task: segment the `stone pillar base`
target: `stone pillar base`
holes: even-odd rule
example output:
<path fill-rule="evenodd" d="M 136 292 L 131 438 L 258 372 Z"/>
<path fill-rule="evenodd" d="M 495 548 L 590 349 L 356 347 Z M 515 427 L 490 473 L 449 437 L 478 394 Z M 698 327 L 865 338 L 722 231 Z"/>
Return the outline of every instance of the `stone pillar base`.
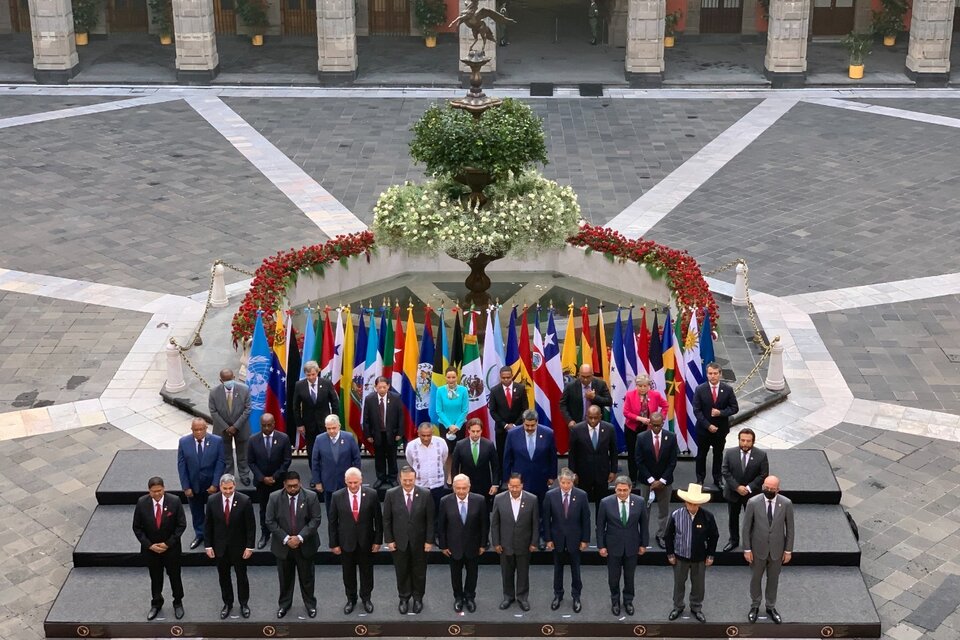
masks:
<path fill-rule="evenodd" d="M 914 81 L 918 88 L 947 88 L 950 78 L 950 72 L 917 72 L 912 70 L 906 66 L 905 71 L 907 77 Z"/>
<path fill-rule="evenodd" d="M 334 72 L 326 71 L 318 71 L 318 79 L 321 86 L 348 86 L 353 84 L 357 76 L 357 71 Z"/>
<path fill-rule="evenodd" d="M 76 76 L 80 65 L 76 65 L 69 69 L 61 69 L 57 70 L 51 69 L 34 69 L 34 75 L 35 79 L 38 84 L 48 84 L 52 85 L 63 84 L 67 84 L 69 80 Z"/>
<path fill-rule="evenodd" d="M 803 88 L 805 85 L 806 76 L 805 72 L 775 72 L 764 68 L 764 75 L 771 83 L 771 88 L 777 89 L 786 88 Z"/>
<path fill-rule="evenodd" d="M 179 84 L 194 85 L 209 85 L 212 81 L 219 73 L 220 69 L 219 63 L 214 69 L 206 70 L 177 70 L 177 81 Z"/>
<path fill-rule="evenodd" d="M 661 88 L 663 81 L 663 72 L 638 73 L 634 72 L 625 72 L 625 78 L 629 83 L 631 88 Z"/>

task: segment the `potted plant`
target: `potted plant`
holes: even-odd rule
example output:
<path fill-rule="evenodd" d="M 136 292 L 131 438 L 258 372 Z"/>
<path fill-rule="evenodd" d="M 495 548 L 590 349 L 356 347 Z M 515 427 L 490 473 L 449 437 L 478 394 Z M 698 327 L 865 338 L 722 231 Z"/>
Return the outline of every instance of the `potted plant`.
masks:
<path fill-rule="evenodd" d="M 415 19 L 418 27 L 421 31 L 425 38 L 425 43 L 428 48 L 436 47 L 437 27 L 445 21 L 446 17 L 446 6 L 443 0 L 416 0 L 414 8 Z"/>
<path fill-rule="evenodd" d="M 253 46 L 262 46 L 264 33 L 269 26 L 269 21 L 267 13 L 267 9 L 270 5 L 264 0 L 240 0 L 237 4 L 236 12 L 247 26 L 250 28 L 252 38 L 251 39 Z"/>
<path fill-rule="evenodd" d="M 675 31 L 682 14 L 679 10 L 665 15 L 664 38 L 664 48 L 670 48 L 674 47 L 675 41 Z"/>
<path fill-rule="evenodd" d="M 874 33 L 882 35 L 884 46 L 895 46 L 897 35 L 905 29 L 904 19 L 907 9 L 906 3 L 902 0 L 882 0 L 882 5 L 880 11 L 872 11 L 872 26 Z"/>
<path fill-rule="evenodd" d="M 870 53 L 872 47 L 873 37 L 872 33 L 856 33 L 852 32 L 841 39 L 841 44 L 847 51 L 849 55 L 849 67 L 848 74 L 851 79 L 859 79 L 863 78 L 864 68 L 864 57 Z"/>
<path fill-rule="evenodd" d="M 155 26 L 157 34 L 159 35 L 161 45 L 170 45 L 172 41 L 173 25 L 171 0 L 148 0 L 151 16 L 151 22 Z"/>
<path fill-rule="evenodd" d="M 88 33 L 97 25 L 100 14 L 100 7 L 99 0 L 72 0 L 72 8 L 75 32 L 75 41 L 78 46 L 84 46 L 88 44 Z"/>

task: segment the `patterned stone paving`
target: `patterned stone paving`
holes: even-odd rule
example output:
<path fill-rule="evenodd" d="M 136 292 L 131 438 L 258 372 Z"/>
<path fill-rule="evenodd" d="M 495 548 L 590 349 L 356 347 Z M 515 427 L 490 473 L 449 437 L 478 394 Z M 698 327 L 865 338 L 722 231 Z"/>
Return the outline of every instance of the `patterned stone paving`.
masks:
<path fill-rule="evenodd" d="M 84 96 L 57 97 L 53 96 L 1 96 L 0 101 L 0 118 L 5 118 L 86 105 L 99 104 L 105 102 L 111 102 L 118 99 L 113 97 Z"/>
<path fill-rule="evenodd" d="M 956 118 L 960 118 L 960 100 L 952 99 L 906 99 L 884 98 L 873 98 L 869 99 L 858 99 L 857 102 L 877 105 Z"/>

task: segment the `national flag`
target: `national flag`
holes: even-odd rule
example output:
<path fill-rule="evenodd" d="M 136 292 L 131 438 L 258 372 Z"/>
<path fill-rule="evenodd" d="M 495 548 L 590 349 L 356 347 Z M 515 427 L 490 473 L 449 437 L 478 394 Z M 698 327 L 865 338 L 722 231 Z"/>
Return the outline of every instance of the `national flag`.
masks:
<path fill-rule="evenodd" d="M 621 316 L 622 310 L 618 307 L 613 337 L 610 364 L 611 375 L 610 390 L 612 399 L 611 412 L 611 421 L 615 428 L 618 448 L 621 452 L 626 450 L 625 433 L 625 420 L 623 410 L 628 387 L 627 380 L 627 369 L 624 342 L 625 333 Z"/>
<path fill-rule="evenodd" d="M 330 308 L 326 307 L 324 311 L 324 315 L 320 320 L 322 341 L 318 339 L 316 345 L 319 359 L 317 361 L 320 367 L 320 375 L 324 378 L 332 383 L 334 375 L 334 362 L 335 342 L 334 329 L 329 314 Z"/>
<path fill-rule="evenodd" d="M 257 311 L 257 315 L 253 334 L 253 338 L 247 364 L 247 383 L 251 396 L 251 409 L 249 418 L 251 429 L 259 431 L 260 419 L 265 410 L 271 363 L 273 355 L 268 343 L 262 320 L 263 311 Z"/>
<path fill-rule="evenodd" d="M 695 455 L 697 450 L 696 433 L 691 424 L 691 418 L 694 414 L 693 409 L 693 398 L 696 387 L 706 380 L 702 367 L 700 352 L 700 339 L 695 310 L 691 310 L 691 315 L 689 327 L 683 343 L 684 380 L 685 400 L 685 419 L 681 425 L 686 441 L 688 451 Z"/>
<path fill-rule="evenodd" d="M 702 328 L 699 333 L 700 339 L 700 355 L 702 363 L 702 371 L 703 379 L 706 379 L 706 372 L 707 366 L 715 361 L 714 344 L 713 340 L 710 313 L 708 308 L 704 308 L 704 319 Z"/>
<path fill-rule="evenodd" d="M 605 332 L 605 327 L 602 306 L 598 310 L 596 338 L 594 342 L 594 347 L 595 374 L 600 377 L 609 385 L 611 384 L 610 369 L 610 361 Z"/>
<path fill-rule="evenodd" d="M 487 319 L 482 358 L 482 368 L 484 372 L 485 386 L 487 393 L 500 383 L 499 376 L 500 369 L 504 366 L 502 357 L 497 351 L 498 341 L 496 335 L 496 327 L 498 323 L 496 317 L 496 308 L 491 306 L 487 310 Z M 485 437 L 493 439 L 494 429 L 494 423 L 492 417 L 488 415 L 485 431 Z M 502 343 L 499 348 L 502 352 Z"/>
<path fill-rule="evenodd" d="M 514 381 L 520 383 L 528 385 L 533 385 L 525 370 L 520 356 L 519 345 L 517 334 L 517 317 L 516 306 L 514 306 L 511 313 L 508 329 L 507 343 L 505 349 L 505 366 L 511 367 Z"/>
<path fill-rule="evenodd" d="M 265 412 L 272 414 L 275 419 L 276 427 L 282 431 L 286 432 L 286 393 L 287 379 L 285 370 L 287 355 L 286 341 L 287 335 L 283 320 L 283 313 L 279 308 L 276 312 L 276 318 L 272 351 L 273 355 L 271 366 L 270 384 L 265 408 Z M 259 433 L 260 429 L 259 421 L 255 429 L 251 429 L 251 434 Z"/>
<path fill-rule="evenodd" d="M 340 416 L 342 425 L 348 425 L 348 416 L 346 408 L 348 404 L 352 387 L 353 371 L 354 367 L 356 343 L 351 310 L 349 306 L 344 306 L 344 334 L 342 362 L 342 374 L 339 392 L 340 398 Z"/>
<path fill-rule="evenodd" d="M 564 378 L 564 383 L 577 377 L 577 352 L 576 335 L 574 313 L 574 305 L 571 303 L 568 307 L 569 312 L 565 330 L 561 359 L 561 365 Z"/>
<path fill-rule="evenodd" d="M 357 439 L 358 444 L 364 441 L 362 430 L 362 404 L 368 335 L 364 319 L 365 311 L 361 305 L 360 309 L 354 349 L 353 365 L 348 388 L 344 389 L 344 423 Z"/>
<path fill-rule="evenodd" d="M 599 376 L 600 372 L 594 357 L 592 339 L 589 318 L 589 308 L 585 305 L 581 307 L 581 327 L 580 350 L 580 364 L 587 364 L 593 367 L 594 374 Z"/>
<path fill-rule="evenodd" d="M 546 364 L 543 354 L 543 341 L 539 327 L 539 304 L 535 313 L 535 321 L 533 329 L 533 343 L 531 355 L 533 384 L 535 401 L 534 405 L 538 413 L 540 424 L 553 426 L 552 408 L 549 402 L 546 389 L 541 387 L 542 382 L 545 386 L 546 381 L 542 380 L 547 375 Z"/>
<path fill-rule="evenodd" d="M 286 372 L 294 372 L 294 375 L 287 374 L 286 399 L 286 406 L 285 417 L 292 417 L 293 413 L 293 396 L 296 383 L 298 380 L 296 374 L 301 368 L 301 355 L 298 343 L 298 335 L 292 321 L 288 321 L 287 326 L 288 331 L 287 350 L 287 359 Z M 285 424 L 285 429 L 289 430 Z"/>
<path fill-rule="evenodd" d="M 682 311 L 677 317 L 673 327 L 674 334 L 672 348 L 674 359 L 674 385 L 675 389 L 674 408 L 674 430 L 677 435 L 682 452 L 689 451 L 687 423 L 687 411 L 686 376 L 684 368 L 683 316 Z"/>
<path fill-rule="evenodd" d="M 439 420 L 433 400 L 436 396 L 437 390 L 446 384 L 445 373 L 450 364 L 450 355 L 448 349 L 446 329 L 443 308 L 441 307 L 439 314 L 438 329 L 433 354 L 430 397 L 431 401 L 429 405 L 429 420 L 436 425 Z M 452 310 L 456 314 L 456 307 Z"/>
<path fill-rule="evenodd" d="M 649 365 L 648 374 L 651 380 L 651 388 L 655 389 L 665 394 L 665 385 L 663 355 L 660 332 L 658 325 L 658 316 L 656 311 L 654 311 L 654 318 L 649 340 L 648 352 L 649 354 Z"/>
<path fill-rule="evenodd" d="M 325 325 L 318 306 L 316 317 L 316 328 L 315 339 L 310 357 L 310 360 L 317 362 L 319 366 L 322 361 Z M 321 366 L 321 376 L 322 374 L 322 364 Z"/>
<path fill-rule="evenodd" d="M 416 425 L 426 422 L 432 422 L 430 415 L 432 404 L 433 371 L 435 350 L 430 314 L 432 309 L 427 306 L 425 315 L 423 335 L 421 341 L 417 368 L 416 385 L 417 398 L 416 403 L 416 416 L 415 421 Z M 440 327 L 444 326 L 441 320 Z"/>
<path fill-rule="evenodd" d="M 403 363 L 400 393 L 404 406 L 406 417 L 406 428 L 404 432 L 405 439 L 409 441 L 416 437 L 418 362 L 419 352 L 416 335 L 412 303 L 408 308 L 408 313 L 403 341 Z"/>
<path fill-rule="evenodd" d="M 465 359 L 464 346 L 464 334 L 461 325 L 460 310 L 457 306 L 452 309 L 454 317 L 454 324 L 452 338 L 452 344 L 450 349 L 448 358 L 449 362 L 448 366 L 456 367 L 457 371 L 457 380 L 461 378 L 463 364 Z M 464 326 L 468 320 L 464 317 Z M 445 374 L 445 366 L 442 373 Z M 436 369 L 434 372 L 436 380 Z M 445 385 L 445 375 L 443 383 Z"/>
<path fill-rule="evenodd" d="M 334 388 L 338 395 L 340 394 L 343 375 L 344 349 L 345 343 L 345 335 L 343 323 L 343 307 L 337 309 L 337 319 L 336 328 L 333 341 L 333 349 L 330 364 L 331 375 L 330 380 Z"/>
<path fill-rule="evenodd" d="M 382 375 L 383 365 L 382 355 L 380 351 L 380 339 L 375 314 L 375 309 L 369 309 L 370 315 L 370 320 L 368 329 L 363 382 L 363 390 L 360 405 L 362 414 L 363 400 L 371 393 L 375 393 L 375 384 L 376 378 Z"/>
<path fill-rule="evenodd" d="M 495 343 L 495 348 L 501 363 L 505 362 L 505 348 L 504 341 L 499 313 L 500 309 L 500 305 L 496 305 L 494 309 L 494 326 L 493 331 Z"/>
<path fill-rule="evenodd" d="M 651 342 L 650 332 L 647 325 L 646 312 L 645 305 L 642 309 L 642 314 L 640 322 L 640 329 L 636 341 L 638 361 L 639 367 L 642 367 L 642 373 L 651 376 L 649 350 Z M 641 373 L 640 368 L 637 373 Z"/>
<path fill-rule="evenodd" d="M 665 418 L 664 428 L 680 437 L 676 416 L 676 407 L 679 394 L 678 389 L 680 377 L 676 368 L 675 334 L 669 308 L 664 323 L 661 345 L 663 365 L 664 383 L 664 394 L 667 405 L 667 414 Z"/>
<path fill-rule="evenodd" d="M 565 454 L 569 447 L 569 437 L 567 424 L 563 419 L 559 405 L 564 385 L 563 368 L 562 370 L 559 344 L 560 340 L 556 329 L 553 309 L 550 309 L 548 316 L 547 329 L 543 337 L 543 357 L 545 364 L 546 375 L 540 378 L 539 387 L 544 391 L 551 410 L 555 441 L 558 453 Z"/>
<path fill-rule="evenodd" d="M 303 379 L 305 375 L 303 367 L 307 362 L 311 360 L 316 339 L 315 329 L 312 317 L 312 311 L 309 306 L 304 309 L 305 316 L 304 335 L 303 354 L 301 367 L 299 374 L 298 379 Z"/>
<path fill-rule="evenodd" d="M 381 326 L 381 341 L 382 343 L 381 352 L 383 360 L 383 366 L 382 375 L 388 379 L 393 387 L 393 375 L 395 368 L 396 349 L 395 346 L 395 326 L 394 319 L 396 316 L 387 304 L 383 310 Z M 394 390 L 398 391 L 398 387 L 394 387 Z"/>
<path fill-rule="evenodd" d="M 632 315 L 633 310 L 632 305 L 628 313 L 628 317 L 622 331 L 621 338 L 623 345 L 626 368 L 626 372 L 625 376 L 627 385 L 626 392 L 635 388 L 635 379 L 640 372 L 637 353 L 637 344 Z"/>
<path fill-rule="evenodd" d="M 532 375 L 533 370 L 530 335 L 529 333 L 527 317 L 528 308 L 525 304 L 524 306 L 520 321 L 521 323 L 519 335 L 519 350 L 520 358 L 525 376 L 527 387 L 526 387 L 528 407 L 535 407 L 535 393 Z"/>
<path fill-rule="evenodd" d="M 468 391 L 468 419 L 478 418 L 486 425 L 488 414 L 487 407 L 489 396 L 489 391 L 485 381 L 477 333 L 476 319 L 471 309 L 469 323 L 469 332 L 462 336 L 463 342 L 463 362 L 461 383 Z"/>

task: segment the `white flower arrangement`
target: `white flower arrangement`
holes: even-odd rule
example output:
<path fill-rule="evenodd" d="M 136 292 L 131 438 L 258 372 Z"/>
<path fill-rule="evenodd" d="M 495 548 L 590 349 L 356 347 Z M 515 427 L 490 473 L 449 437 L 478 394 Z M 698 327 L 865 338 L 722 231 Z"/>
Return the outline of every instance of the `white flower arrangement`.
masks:
<path fill-rule="evenodd" d="M 531 252 L 551 248 L 562 248 L 570 236 L 576 233 L 581 222 L 581 210 L 573 189 L 545 178 L 535 171 L 529 171 L 489 185 L 485 191 L 489 199 L 482 208 L 469 205 L 469 190 L 451 179 L 443 178 L 419 184 L 394 185 L 381 194 L 374 208 L 373 230 L 377 243 L 386 246 L 405 249 L 411 253 L 428 254 L 446 253 L 457 260 L 468 261 L 480 255 L 523 257 Z"/>

